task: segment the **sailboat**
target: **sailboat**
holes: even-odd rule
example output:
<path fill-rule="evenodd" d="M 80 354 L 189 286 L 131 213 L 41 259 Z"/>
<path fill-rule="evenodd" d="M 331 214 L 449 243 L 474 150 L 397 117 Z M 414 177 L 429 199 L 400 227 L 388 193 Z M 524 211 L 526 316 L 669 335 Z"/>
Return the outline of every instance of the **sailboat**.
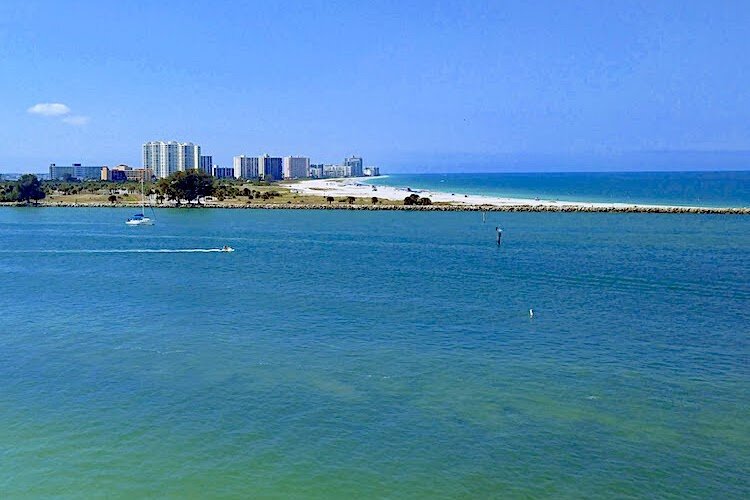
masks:
<path fill-rule="evenodd" d="M 145 175 L 148 170 L 144 168 L 143 174 L 141 177 L 142 185 L 141 208 L 141 212 L 136 214 L 126 220 L 126 225 L 153 225 L 154 223 L 149 217 L 145 216 Z"/>

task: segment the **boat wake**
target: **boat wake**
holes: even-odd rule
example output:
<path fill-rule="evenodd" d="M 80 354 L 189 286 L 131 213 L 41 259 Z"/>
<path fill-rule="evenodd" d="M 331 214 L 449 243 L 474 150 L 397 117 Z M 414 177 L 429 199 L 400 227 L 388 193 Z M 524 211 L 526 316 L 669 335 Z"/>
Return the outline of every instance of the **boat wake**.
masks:
<path fill-rule="evenodd" d="M 188 249 L 61 249 L 57 250 L 51 249 L 27 250 L 10 250 L 0 251 L 0 253 L 21 253 L 44 254 L 112 254 L 149 253 L 224 253 L 234 251 L 234 249 L 220 248 L 192 248 Z"/>

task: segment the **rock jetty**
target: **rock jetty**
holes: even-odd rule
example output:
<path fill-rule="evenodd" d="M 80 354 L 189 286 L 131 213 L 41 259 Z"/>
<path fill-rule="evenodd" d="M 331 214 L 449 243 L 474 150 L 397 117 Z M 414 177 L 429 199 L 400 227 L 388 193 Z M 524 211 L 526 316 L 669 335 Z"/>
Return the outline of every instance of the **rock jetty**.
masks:
<path fill-rule="evenodd" d="M 447 212 L 534 212 L 597 213 L 651 213 L 674 214 L 717 214 L 750 215 L 750 207 L 729 208 L 713 207 L 644 206 L 634 205 L 617 206 L 597 205 L 525 205 L 447 205 L 440 204 L 432 205 L 400 205 L 386 204 L 364 205 L 339 203 L 327 204 L 260 203 L 238 204 L 217 204 L 208 203 L 199 205 L 182 205 L 182 208 L 196 208 L 270 210 L 337 210 Z M 76 203 L 58 202 L 46 203 L 42 202 L 36 207 L 68 207 L 85 208 L 89 207 L 106 208 L 138 208 L 141 206 L 115 203 Z M 153 208 L 176 208 L 172 205 L 161 205 Z M 14 203 L 0 203 L 0 206 L 19 206 Z"/>

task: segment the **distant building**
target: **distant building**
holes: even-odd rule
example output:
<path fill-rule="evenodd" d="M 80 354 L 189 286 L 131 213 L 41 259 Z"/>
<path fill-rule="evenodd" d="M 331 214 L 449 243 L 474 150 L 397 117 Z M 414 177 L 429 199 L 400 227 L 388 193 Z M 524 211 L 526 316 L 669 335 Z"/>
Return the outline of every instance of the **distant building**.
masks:
<path fill-rule="evenodd" d="M 215 164 L 212 169 L 212 175 L 218 179 L 226 179 L 234 177 L 234 167 L 221 167 Z"/>
<path fill-rule="evenodd" d="M 267 154 L 258 158 L 259 176 L 264 181 L 280 180 L 283 178 L 283 161 L 281 157 L 271 157 Z"/>
<path fill-rule="evenodd" d="M 200 162 L 199 169 L 203 172 L 207 174 L 211 175 L 212 173 L 213 160 L 211 155 L 200 155 Z"/>
<path fill-rule="evenodd" d="M 102 166 L 100 180 L 105 181 L 122 182 L 127 180 L 127 176 L 126 169 L 129 170 L 131 168 L 123 165 L 119 165 L 111 169 L 107 167 L 103 167 Z"/>
<path fill-rule="evenodd" d="M 105 180 L 117 182 L 126 181 L 135 181 L 140 182 L 145 174 L 145 180 L 150 182 L 153 177 L 153 173 L 150 169 L 146 170 L 142 169 L 134 169 L 124 164 L 120 164 L 112 168 L 102 167 L 101 180 Z"/>
<path fill-rule="evenodd" d="M 323 165 L 321 164 L 314 164 L 310 166 L 309 171 L 309 176 L 312 178 L 323 178 Z"/>
<path fill-rule="evenodd" d="M 85 166 L 79 163 L 75 163 L 69 166 L 59 166 L 53 163 L 49 167 L 49 171 L 50 179 L 57 180 L 61 180 L 67 178 L 81 180 L 100 180 L 101 178 L 103 166 Z"/>
<path fill-rule="evenodd" d="M 352 156 L 344 159 L 344 166 L 347 166 L 351 168 L 350 175 L 352 176 L 359 177 L 363 176 L 363 161 L 361 157 Z"/>
<path fill-rule="evenodd" d="M 323 178 L 329 178 L 352 177 L 352 167 L 349 165 L 323 165 Z"/>
<path fill-rule="evenodd" d="M 243 155 L 233 157 L 234 176 L 237 178 L 246 179 L 259 179 L 259 157 L 251 157 Z"/>
<path fill-rule="evenodd" d="M 142 151 L 143 168 L 150 169 L 160 178 L 167 177 L 173 173 L 179 171 L 184 171 L 200 168 L 200 146 L 192 143 L 181 143 L 173 141 L 168 142 L 158 141 L 153 141 L 143 144 Z"/>
<path fill-rule="evenodd" d="M 380 174 L 379 167 L 369 166 L 365 167 L 363 171 L 363 175 L 367 177 L 379 176 Z"/>
<path fill-rule="evenodd" d="M 128 180 L 127 172 L 123 170 L 120 170 L 114 169 L 110 171 L 109 181 L 119 182 L 123 182 Z"/>
<path fill-rule="evenodd" d="M 293 179 L 309 177 L 310 161 L 309 157 L 297 157 L 289 156 L 283 158 L 282 174 L 284 179 Z"/>

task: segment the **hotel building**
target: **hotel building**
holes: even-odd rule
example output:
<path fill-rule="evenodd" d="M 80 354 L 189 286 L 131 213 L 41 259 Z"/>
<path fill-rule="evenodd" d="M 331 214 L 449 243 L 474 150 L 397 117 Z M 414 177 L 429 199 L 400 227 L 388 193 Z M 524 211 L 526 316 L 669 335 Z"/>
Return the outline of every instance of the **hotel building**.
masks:
<path fill-rule="evenodd" d="M 327 178 L 334 178 L 349 177 L 353 176 L 352 169 L 351 165 L 323 165 L 322 177 Z"/>
<path fill-rule="evenodd" d="M 259 179 L 259 157 L 251 157 L 243 155 L 233 157 L 234 178 L 247 179 Z"/>
<path fill-rule="evenodd" d="M 211 175 L 212 172 L 213 160 L 211 155 L 200 155 L 200 163 L 199 167 L 201 171 L 207 174 Z"/>
<path fill-rule="evenodd" d="M 282 173 L 284 179 L 293 179 L 309 177 L 310 163 L 310 159 L 307 157 L 297 157 L 289 156 L 283 158 Z"/>
<path fill-rule="evenodd" d="M 175 172 L 180 171 L 185 171 L 199 168 L 201 164 L 200 159 L 200 146 L 192 143 L 180 143 L 173 141 L 166 142 L 162 141 L 153 141 L 143 144 L 143 168 L 152 169 L 156 176 L 160 178 L 166 177 Z"/>
<path fill-rule="evenodd" d="M 363 176 L 363 161 L 361 157 L 350 156 L 352 157 L 346 158 L 345 157 L 343 165 L 350 167 L 350 176 L 359 177 Z"/>
<path fill-rule="evenodd" d="M 67 178 L 71 178 L 81 180 L 89 180 L 93 179 L 100 180 L 102 172 L 103 166 L 85 166 L 79 163 L 75 163 L 69 166 L 59 166 L 53 163 L 49 167 L 49 171 L 50 179 L 55 180 L 59 180 Z"/>
<path fill-rule="evenodd" d="M 264 181 L 281 180 L 283 177 L 283 161 L 281 157 L 271 157 L 267 154 L 258 158 L 259 177 Z"/>

